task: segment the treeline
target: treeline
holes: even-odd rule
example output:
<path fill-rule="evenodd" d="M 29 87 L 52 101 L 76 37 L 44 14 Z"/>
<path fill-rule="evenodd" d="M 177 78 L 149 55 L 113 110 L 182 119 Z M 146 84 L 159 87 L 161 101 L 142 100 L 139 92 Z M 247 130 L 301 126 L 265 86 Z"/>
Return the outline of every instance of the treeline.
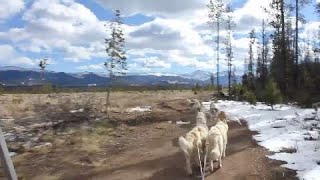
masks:
<path fill-rule="evenodd" d="M 320 64 L 319 60 L 320 50 L 320 27 L 315 32 L 307 32 L 307 36 L 301 37 L 299 30 L 299 25 L 306 22 L 299 10 L 307 4 L 312 5 L 310 1 L 306 0 L 300 1 L 295 1 L 273 0 L 269 8 L 262 9 L 271 17 L 261 22 L 261 31 L 257 33 L 254 29 L 247 35 L 250 40 L 248 56 L 245 60 L 245 72 L 242 81 L 242 85 L 234 86 L 230 93 L 231 97 L 238 99 L 244 99 L 253 103 L 258 100 L 265 101 L 270 104 L 284 102 L 298 102 L 300 105 L 309 106 L 313 103 L 320 101 Z M 273 31 L 265 31 L 272 26 Z M 316 6 L 320 11 L 320 3 Z M 252 50 L 257 48 L 257 53 Z"/>
<path fill-rule="evenodd" d="M 93 87 L 66 87 L 56 86 L 48 84 L 44 85 L 36 86 L 6 86 L 0 87 L 0 95 L 3 94 L 40 94 L 61 93 L 71 93 L 90 92 L 106 92 L 108 91 L 105 86 L 97 87 L 99 86 Z M 124 91 L 122 92 L 129 91 L 144 91 L 177 90 L 191 90 L 191 87 L 182 86 L 178 85 L 166 86 L 158 85 L 155 85 L 151 86 L 114 86 L 111 90 L 115 92 Z"/>

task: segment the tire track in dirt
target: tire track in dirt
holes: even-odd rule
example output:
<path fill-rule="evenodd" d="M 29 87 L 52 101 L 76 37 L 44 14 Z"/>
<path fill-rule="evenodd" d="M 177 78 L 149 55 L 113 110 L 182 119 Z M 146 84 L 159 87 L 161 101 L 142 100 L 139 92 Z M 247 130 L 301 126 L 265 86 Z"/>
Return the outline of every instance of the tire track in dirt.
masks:
<path fill-rule="evenodd" d="M 190 177 L 186 175 L 185 166 L 185 160 L 177 145 L 177 137 L 188 131 L 191 127 L 187 127 L 181 128 L 174 124 L 167 124 L 163 132 L 166 136 L 155 138 L 137 149 L 133 149 L 123 154 L 120 154 L 116 157 L 112 157 L 114 160 L 113 165 L 108 168 L 80 177 L 75 178 L 78 179 L 101 179 L 122 180 L 129 179 L 133 180 L 137 179 L 154 180 L 181 180 L 200 179 L 195 176 Z M 257 145 L 251 136 L 256 133 L 250 131 L 245 124 L 241 125 L 235 122 L 230 122 L 229 125 L 230 129 L 228 133 L 229 141 L 227 148 L 227 155 L 223 162 L 223 167 L 211 174 L 207 174 L 206 180 L 212 180 L 216 179 L 223 180 L 234 180 L 269 179 L 273 180 L 284 179 L 296 179 L 295 172 L 281 167 L 280 166 L 282 162 L 270 160 L 264 156 L 270 154 L 267 150 Z"/>

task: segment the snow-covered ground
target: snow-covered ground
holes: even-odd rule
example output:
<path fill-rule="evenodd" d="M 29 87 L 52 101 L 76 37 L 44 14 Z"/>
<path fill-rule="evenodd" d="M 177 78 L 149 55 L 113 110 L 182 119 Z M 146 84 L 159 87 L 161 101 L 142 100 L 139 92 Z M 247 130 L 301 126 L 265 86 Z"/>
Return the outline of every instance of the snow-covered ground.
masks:
<path fill-rule="evenodd" d="M 256 105 L 250 105 L 249 103 L 230 101 L 218 101 L 217 106 L 221 111 L 225 111 L 229 117 L 233 120 L 240 122 L 240 119 L 247 121 L 250 130 L 260 133 L 254 136 L 254 138 L 260 145 L 276 153 L 268 157 L 272 159 L 288 162 L 282 166 L 298 171 L 297 172 L 297 176 L 301 179 L 310 180 L 320 180 L 320 138 L 319 134 L 320 130 L 320 113 L 316 113 L 314 109 L 303 109 L 298 107 L 286 105 L 276 105 L 272 112 L 270 106 L 260 103 Z M 210 102 L 204 102 L 203 104 L 208 110 Z"/>
<path fill-rule="evenodd" d="M 127 109 L 127 112 L 151 112 L 152 111 L 151 108 L 152 110 L 151 106 L 138 106 L 134 108 L 131 108 Z"/>

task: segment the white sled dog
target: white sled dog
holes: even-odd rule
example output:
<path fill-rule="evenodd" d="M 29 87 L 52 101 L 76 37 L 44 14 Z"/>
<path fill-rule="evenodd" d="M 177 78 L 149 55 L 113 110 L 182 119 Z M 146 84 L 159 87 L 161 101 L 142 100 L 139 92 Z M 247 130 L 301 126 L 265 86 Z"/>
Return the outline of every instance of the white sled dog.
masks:
<path fill-rule="evenodd" d="M 196 119 L 198 123 L 200 121 L 199 117 L 206 120 L 205 124 L 207 124 L 207 121 L 216 123 L 217 116 L 219 111 L 218 110 L 213 102 L 210 103 L 210 108 L 208 112 L 205 111 L 203 106 L 201 102 L 199 100 L 195 99 L 187 99 L 188 103 L 189 101 L 190 106 L 193 111 L 197 112 L 197 114 Z M 203 118 L 204 117 L 206 118 Z"/>
<path fill-rule="evenodd" d="M 195 161 L 201 168 L 201 162 L 199 162 L 198 155 L 202 154 L 204 152 L 203 149 L 204 144 L 208 135 L 208 128 L 202 125 L 198 125 L 195 127 L 184 136 L 186 137 L 179 137 L 179 145 L 184 154 L 186 161 L 186 165 L 187 173 L 192 176 L 192 162 Z"/>
<path fill-rule="evenodd" d="M 214 162 L 218 161 L 218 167 L 221 168 L 222 166 L 222 157 L 225 157 L 225 154 L 227 142 L 227 135 L 228 127 L 225 113 L 223 112 L 219 112 L 218 117 L 218 121 L 216 125 L 210 128 L 206 142 L 206 150 L 205 161 L 207 156 L 208 157 L 210 164 L 210 170 L 213 171 L 214 169 Z"/>
<path fill-rule="evenodd" d="M 228 132 L 227 116 L 226 116 L 225 112 L 221 111 L 223 112 L 219 112 L 217 116 L 217 122 L 215 126 L 219 129 L 223 138 L 223 146 L 224 144 L 223 151 L 223 157 L 225 157 L 226 146 L 228 142 L 227 132 Z"/>
<path fill-rule="evenodd" d="M 190 100 L 190 105 L 192 109 L 197 110 L 196 122 L 196 126 L 183 137 L 179 137 L 179 144 L 180 148 L 183 152 L 186 160 L 186 165 L 187 173 L 192 176 L 192 162 L 197 162 L 197 165 L 202 166 L 200 160 L 199 162 L 200 155 L 204 153 L 204 148 L 205 143 L 208 133 L 209 130 L 207 126 L 207 122 L 205 114 L 202 110 L 201 103 L 197 100 Z"/>
<path fill-rule="evenodd" d="M 207 156 L 210 164 L 210 170 L 213 171 L 214 169 L 214 162 L 218 162 L 219 169 L 221 166 L 222 168 L 222 163 L 223 147 L 224 146 L 223 142 L 223 138 L 221 133 L 219 129 L 215 126 L 211 127 L 210 131 L 209 131 L 206 143 L 206 154 L 205 161 Z"/>
<path fill-rule="evenodd" d="M 203 112 L 203 107 L 201 103 L 198 99 L 190 99 L 192 100 L 188 99 L 186 100 L 188 101 L 191 108 L 192 109 L 199 112 Z"/>

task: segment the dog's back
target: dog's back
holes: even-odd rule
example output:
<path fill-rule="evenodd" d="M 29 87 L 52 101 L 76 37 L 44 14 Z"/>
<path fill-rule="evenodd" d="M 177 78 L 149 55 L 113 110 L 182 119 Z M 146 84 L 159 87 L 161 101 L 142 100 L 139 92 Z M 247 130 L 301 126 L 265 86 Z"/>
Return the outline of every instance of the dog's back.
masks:
<path fill-rule="evenodd" d="M 219 165 L 221 166 L 221 159 L 223 155 L 223 150 L 224 146 L 223 141 L 223 137 L 218 127 L 214 126 L 212 126 L 208 134 L 206 146 L 207 149 L 206 152 L 209 159 L 209 162 L 211 162 L 211 170 L 213 170 L 212 163 L 212 161 L 219 161 Z"/>
<path fill-rule="evenodd" d="M 203 125 L 207 126 L 207 119 L 205 113 L 200 111 L 201 112 L 197 112 L 196 121 L 196 125 Z"/>

